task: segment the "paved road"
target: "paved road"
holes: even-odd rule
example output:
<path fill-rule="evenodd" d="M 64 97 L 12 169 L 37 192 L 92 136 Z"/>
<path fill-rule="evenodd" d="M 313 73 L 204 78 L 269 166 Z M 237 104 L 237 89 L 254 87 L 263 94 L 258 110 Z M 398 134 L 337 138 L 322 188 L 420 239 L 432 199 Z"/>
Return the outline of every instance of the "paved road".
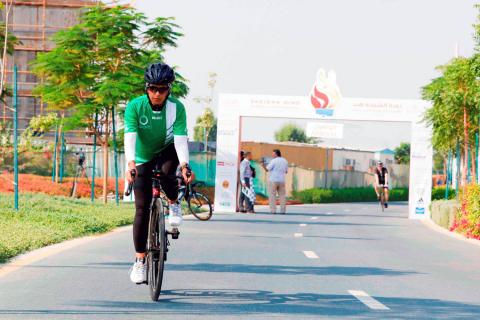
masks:
<path fill-rule="evenodd" d="M 129 283 L 128 274 L 133 250 L 130 230 L 105 236 L 22 268 L 0 279 L 0 319 L 267 319 L 274 318 L 297 319 L 344 318 L 367 319 L 478 319 L 480 315 L 480 247 L 432 231 L 419 222 L 407 220 L 407 204 L 395 204 L 383 215 L 375 204 L 334 204 L 290 207 L 291 214 L 274 216 L 267 214 L 246 215 L 216 214 L 211 222 L 189 220 L 183 225 L 181 238 L 174 242 L 165 274 L 164 292 L 159 303 L 150 302 L 146 286 L 137 286 Z"/>

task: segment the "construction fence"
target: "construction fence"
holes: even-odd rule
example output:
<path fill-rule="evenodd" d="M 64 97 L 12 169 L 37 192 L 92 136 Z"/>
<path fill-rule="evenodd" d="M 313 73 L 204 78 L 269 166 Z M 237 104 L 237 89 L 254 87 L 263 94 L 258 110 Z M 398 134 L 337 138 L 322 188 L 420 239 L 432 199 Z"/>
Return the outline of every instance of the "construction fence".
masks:
<path fill-rule="evenodd" d="M 87 177 L 90 178 L 94 175 L 102 178 L 105 172 L 104 167 L 103 150 L 98 146 L 95 153 L 93 146 L 75 147 L 67 146 L 63 153 L 63 160 L 60 155 L 56 156 L 53 151 L 49 150 L 34 152 L 24 152 L 19 155 L 19 173 L 30 173 L 45 176 L 52 175 L 56 158 L 60 161 L 57 166 L 62 177 L 73 177 L 77 172 L 81 156 L 85 159 L 83 163 Z M 286 176 L 286 187 L 287 195 L 291 195 L 293 191 L 298 191 L 313 188 L 324 188 L 328 189 L 362 187 L 372 186 L 374 182 L 374 174 L 365 172 L 337 170 L 314 170 L 292 165 Z M 215 152 L 190 152 L 190 164 L 196 176 L 196 180 L 204 182 L 208 186 L 215 186 L 216 162 Z M 388 165 L 390 177 L 390 186 L 395 188 L 408 187 L 409 181 L 409 165 Z M 268 195 L 268 173 L 262 168 L 258 162 L 252 161 L 252 165 L 256 170 L 256 177 L 254 181 L 254 187 L 257 193 L 264 195 Z M 13 171 L 13 167 L 9 164 L 13 163 L 13 154 L 7 151 L 2 157 L 0 164 L 2 171 Z M 123 179 L 125 168 L 125 158 L 124 153 L 117 153 L 118 176 Z M 108 177 L 115 177 L 115 155 L 111 150 L 108 155 L 109 160 Z"/>

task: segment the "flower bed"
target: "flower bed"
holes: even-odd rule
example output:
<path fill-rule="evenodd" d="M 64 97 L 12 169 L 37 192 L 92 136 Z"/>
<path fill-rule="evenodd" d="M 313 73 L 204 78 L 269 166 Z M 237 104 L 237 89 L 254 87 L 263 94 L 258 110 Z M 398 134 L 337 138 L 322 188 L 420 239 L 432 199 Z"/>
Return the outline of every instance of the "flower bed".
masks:
<path fill-rule="evenodd" d="M 19 174 L 19 191 L 22 193 L 28 192 L 35 193 L 42 193 L 51 195 L 70 196 L 72 187 L 73 179 L 72 177 L 64 178 L 61 184 L 52 182 L 51 177 L 31 174 Z M 9 192 L 14 192 L 13 178 L 13 174 L 9 173 L 2 173 L 0 176 L 0 192 L 11 193 Z M 84 178 L 78 180 L 77 186 L 76 197 L 81 198 L 86 198 L 90 197 L 91 191 L 91 184 Z M 103 192 L 103 180 L 100 176 L 95 179 L 95 197 L 97 198 L 101 196 Z M 109 178 L 108 180 L 107 189 L 109 194 L 115 193 L 115 178 Z M 124 180 L 122 177 L 119 181 L 119 192 L 122 193 L 124 189 Z"/>

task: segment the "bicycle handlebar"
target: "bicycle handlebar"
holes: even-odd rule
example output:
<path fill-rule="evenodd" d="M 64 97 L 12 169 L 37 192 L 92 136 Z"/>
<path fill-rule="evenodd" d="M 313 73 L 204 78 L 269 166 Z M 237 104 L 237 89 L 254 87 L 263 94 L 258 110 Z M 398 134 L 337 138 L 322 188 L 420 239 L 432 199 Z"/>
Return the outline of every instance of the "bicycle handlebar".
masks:
<path fill-rule="evenodd" d="M 129 183 L 126 191 L 125 192 L 125 196 L 129 197 L 132 192 L 134 183 L 134 182 L 136 175 L 136 171 L 137 170 L 134 169 L 130 170 L 131 177 L 133 178 L 132 182 Z"/>
<path fill-rule="evenodd" d="M 135 169 L 129 170 L 133 180 L 132 182 L 128 184 L 127 190 L 126 190 L 124 195 L 128 197 L 129 196 L 131 195 L 133 188 L 135 178 L 137 173 Z M 160 173 L 162 172 L 158 170 L 154 170 L 153 180 L 154 179 L 169 178 L 174 178 L 172 179 L 180 178 L 175 175 L 167 175 Z M 192 172 L 190 168 L 186 173 L 187 177 L 190 177 L 192 174 Z"/>

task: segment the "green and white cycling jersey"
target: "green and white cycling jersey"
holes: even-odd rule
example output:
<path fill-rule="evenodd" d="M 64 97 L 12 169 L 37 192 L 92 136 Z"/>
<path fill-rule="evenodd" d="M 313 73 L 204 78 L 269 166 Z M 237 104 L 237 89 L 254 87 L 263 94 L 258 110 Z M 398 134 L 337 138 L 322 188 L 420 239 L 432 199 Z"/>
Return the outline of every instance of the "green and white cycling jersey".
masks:
<path fill-rule="evenodd" d="M 187 125 L 186 120 L 186 113 L 184 105 L 178 100 L 170 96 L 165 105 L 161 111 L 154 111 L 151 107 L 147 95 L 145 94 L 129 102 L 126 108 L 124 120 L 125 120 L 125 153 L 128 161 L 135 160 L 137 165 L 150 161 L 159 153 L 172 143 L 175 142 L 175 146 L 180 163 L 184 162 L 188 163 Z M 178 141 L 182 141 L 182 151 L 177 148 Z M 186 157 L 184 150 L 186 146 Z"/>

